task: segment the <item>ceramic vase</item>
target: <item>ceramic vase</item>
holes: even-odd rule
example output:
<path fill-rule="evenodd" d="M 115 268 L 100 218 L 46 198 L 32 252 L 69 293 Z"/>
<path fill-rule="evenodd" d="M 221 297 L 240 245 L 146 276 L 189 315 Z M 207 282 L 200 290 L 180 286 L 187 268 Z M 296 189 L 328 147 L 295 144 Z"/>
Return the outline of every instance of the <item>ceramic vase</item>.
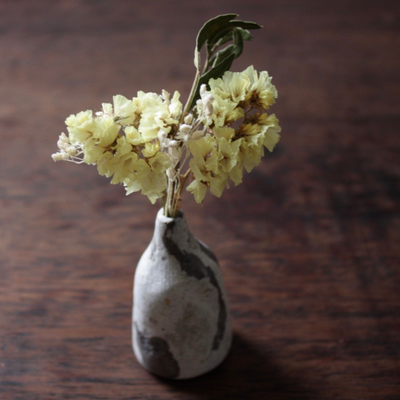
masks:
<path fill-rule="evenodd" d="M 231 343 L 232 333 L 226 294 L 220 269 L 216 258 L 206 245 L 195 238 L 189 230 L 184 214 L 180 212 L 175 218 L 164 217 L 162 209 L 157 214 L 153 238 L 139 261 L 135 274 L 134 285 L 134 297 L 132 327 L 132 336 L 134 353 L 142 366 L 152 373 L 165 378 L 176 379 L 194 378 L 211 370 L 221 363 L 228 353 Z"/>

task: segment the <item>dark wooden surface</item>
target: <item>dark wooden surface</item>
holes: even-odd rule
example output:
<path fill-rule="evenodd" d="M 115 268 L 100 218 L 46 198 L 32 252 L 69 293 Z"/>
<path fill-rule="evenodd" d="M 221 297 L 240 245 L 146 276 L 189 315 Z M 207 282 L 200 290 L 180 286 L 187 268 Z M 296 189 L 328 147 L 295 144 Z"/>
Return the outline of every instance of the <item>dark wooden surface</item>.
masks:
<path fill-rule="evenodd" d="M 400 131 L 400 13 L 397 1 L 310 1 L 268 0 L 179 2 L 175 1 L 86 1 L 2 0 L 0 8 L 0 400 L 118 399 L 355 399 L 394 400 L 400 398 Z M 185 195 L 184 208 L 193 232 L 212 247 L 219 258 L 228 290 L 235 331 L 234 345 L 228 359 L 213 372 L 196 380 L 173 382 L 157 379 L 140 368 L 132 353 L 130 339 L 132 280 L 137 259 L 150 241 L 156 209 L 141 195 L 126 196 L 121 186 L 112 186 L 91 167 L 52 163 L 51 157 L 66 116 L 84 109 L 99 109 L 102 102 L 109 102 L 114 94 L 135 95 L 137 91 L 179 90 L 186 98 L 194 75 L 192 60 L 196 32 L 206 19 L 227 12 L 238 12 L 241 18 L 264 24 L 232 69 L 240 70 L 251 64 L 272 73 L 280 95 L 275 110 L 283 126 L 282 140 L 277 149 L 236 188 L 231 189 L 220 199 L 209 197 L 201 208 Z"/>

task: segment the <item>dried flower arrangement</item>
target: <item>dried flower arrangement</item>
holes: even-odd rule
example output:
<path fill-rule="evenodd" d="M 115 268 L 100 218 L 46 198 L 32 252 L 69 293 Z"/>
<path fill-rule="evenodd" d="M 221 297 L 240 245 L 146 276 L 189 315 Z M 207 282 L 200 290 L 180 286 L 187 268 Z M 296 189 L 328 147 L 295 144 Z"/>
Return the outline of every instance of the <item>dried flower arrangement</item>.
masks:
<path fill-rule="evenodd" d="M 258 73 L 251 65 L 242 72 L 229 72 L 234 59 L 240 56 L 244 42 L 253 38 L 248 30 L 261 28 L 257 23 L 236 20 L 237 14 L 225 14 L 211 19 L 202 27 L 197 36 L 194 61 L 196 73 L 191 92 L 185 106 L 181 103 L 178 90 L 172 96 L 164 90 L 159 94 L 139 91 L 131 100 L 119 94 L 113 97 L 113 104 L 103 103 L 100 112 L 82 111 L 65 119 L 68 135 L 61 133 L 58 142 L 59 151 L 51 156 L 54 161 L 62 160 L 96 165 L 100 176 L 112 177 L 111 184 L 124 184 L 127 194 L 140 191 L 153 203 L 160 198 L 165 216 L 174 217 L 181 208 L 181 195 L 185 186 L 198 203 L 202 202 L 208 190 L 219 198 L 232 181 L 235 186 L 242 182 L 244 168 L 248 173 L 260 163 L 266 147 L 271 152 L 279 140 L 281 128 L 275 115 L 266 113 L 277 97 L 277 91 L 266 71 Z M 205 60 L 203 65 L 199 62 L 202 49 Z"/>

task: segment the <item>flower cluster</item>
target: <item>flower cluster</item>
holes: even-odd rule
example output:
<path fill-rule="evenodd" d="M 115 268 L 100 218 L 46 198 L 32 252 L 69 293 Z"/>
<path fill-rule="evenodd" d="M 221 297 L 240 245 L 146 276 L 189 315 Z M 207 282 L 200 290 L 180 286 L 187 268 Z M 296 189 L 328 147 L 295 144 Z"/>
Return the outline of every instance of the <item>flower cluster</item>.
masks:
<path fill-rule="evenodd" d="M 113 97 L 113 105 L 108 103 L 102 105 L 102 111 L 95 114 L 89 110 L 71 116 L 66 119 L 68 136 L 62 133 L 58 142 L 59 152 L 52 156 L 55 161 L 63 160 L 96 165 L 100 176 L 112 177 L 111 184 L 124 184 L 127 194 L 138 191 L 147 196 L 152 203 L 162 196 L 167 188 L 166 171 L 174 165 L 171 161 L 172 155 L 176 155 L 172 148 L 174 144 L 168 138 L 168 134 L 173 135 L 172 130 L 177 125 L 182 108 L 177 91 L 171 100 L 168 93 L 164 92 L 162 96 L 152 93 L 139 92 L 137 96 L 131 100 L 119 95 Z"/>
<path fill-rule="evenodd" d="M 249 172 L 260 163 L 265 147 L 271 152 L 279 139 L 280 126 L 274 114 L 270 115 L 266 112 L 275 101 L 277 92 L 267 72 L 259 73 L 251 66 L 241 73 L 226 71 L 222 78 L 209 80 L 209 90 L 202 84 L 200 91 L 200 97 L 192 111 L 183 117 L 179 93 L 175 92 L 171 99 L 169 92 L 163 91 L 162 95 L 140 92 L 131 101 L 121 95 L 114 96 L 112 104 L 103 104 L 101 112 L 84 111 L 66 118 L 68 136 L 62 133 L 58 142 L 59 152 L 53 155 L 54 161 L 63 160 L 96 165 L 100 175 L 111 177 L 111 184 L 124 184 L 127 194 L 138 191 L 147 196 L 152 203 L 176 191 L 181 192 L 187 177 L 191 174 L 192 182 L 186 187 L 198 203 L 202 202 L 208 190 L 219 198 L 231 180 L 236 186 L 242 182 L 243 169 Z M 186 167 L 189 158 L 189 169 L 182 176 L 181 171 Z"/>
<path fill-rule="evenodd" d="M 224 189 L 229 187 L 229 179 L 236 185 L 242 183 L 243 167 L 249 172 L 260 163 L 264 152 L 264 146 L 271 152 L 279 139 L 280 126 L 274 114 L 269 115 L 265 112 L 274 103 L 278 93 L 266 71 L 259 73 L 251 66 L 241 73 L 226 72 L 223 77 L 209 82 L 210 90 L 201 92 L 201 98 L 197 103 L 197 113 L 201 116 L 201 121 L 207 133 L 199 139 L 189 142 L 188 146 L 193 157 L 190 161 L 190 166 L 194 179 L 187 189 L 192 193 L 198 203 L 202 202 L 206 194 L 208 187 L 215 196 L 220 197 Z"/>
<path fill-rule="evenodd" d="M 266 147 L 271 152 L 279 140 L 281 131 L 278 119 L 268 112 L 277 97 L 277 91 L 266 71 L 259 73 L 251 66 L 242 72 L 230 72 L 229 68 L 234 58 L 240 55 L 244 40 L 250 40 L 251 36 L 247 30 L 260 28 L 258 24 L 241 21 L 232 22 L 236 14 L 227 14 L 215 18 L 207 22 L 200 31 L 197 38 L 194 62 L 197 70 L 191 93 L 184 107 L 180 101 L 180 94 L 176 91 L 172 96 L 164 90 L 161 94 L 139 92 L 131 100 L 121 95 L 114 96 L 113 104 L 105 103 L 100 112 L 84 111 L 66 118 L 67 134 L 61 133 L 58 142 L 59 151 L 52 155 L 54 161 L 64 160 L 95 165 L 100 175 L 110 177 L 112 184 L 124 184 L 127 194 L 140 191 L 153 203 L 160 198 L 166 216 L 175 216 L 180 207 L 181 194 L 187 183 L 187 190 L 194 195 L 195 201 L 201 204 L 208 190 L 219 198 L 226 187 L 242 183 L 244 169 L 249 172 L 261 162 Z M 199 62 L 201 46 L 207 46 L 207 59 L 201 76 Z M 218 47 L 230 40 L 235 43 L 218 52 Z"/>

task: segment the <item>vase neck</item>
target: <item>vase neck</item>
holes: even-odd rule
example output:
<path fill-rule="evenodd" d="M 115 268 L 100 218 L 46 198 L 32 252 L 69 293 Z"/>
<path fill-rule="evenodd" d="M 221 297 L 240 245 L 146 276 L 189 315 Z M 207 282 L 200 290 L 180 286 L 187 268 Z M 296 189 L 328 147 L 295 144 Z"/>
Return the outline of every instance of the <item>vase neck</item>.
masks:
<path fill-rule="evenodd" d="M 153 239 L 154 244 L 157 246 L 162 246 L 165 244 L 166 238 L 182 243 L 191 241 L 195 240 L 192 235 L 188 227 L 186 219 L 183 212 L 181 211 L 174 217 L 166 217 L 163 213 L 163 209 L 160 209 L 157 214 L 155 225 L 155 229 Z"/>

